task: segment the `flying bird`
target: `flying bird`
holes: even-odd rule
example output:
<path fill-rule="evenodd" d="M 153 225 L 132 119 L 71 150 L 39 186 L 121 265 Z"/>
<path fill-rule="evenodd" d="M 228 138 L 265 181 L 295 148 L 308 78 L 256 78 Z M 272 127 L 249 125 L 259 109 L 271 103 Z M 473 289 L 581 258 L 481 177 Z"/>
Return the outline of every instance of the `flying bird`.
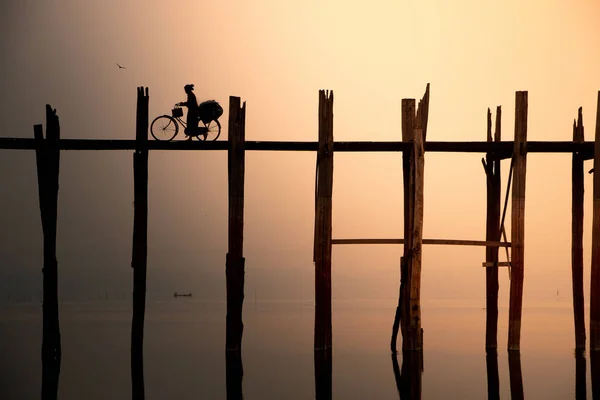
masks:
<path fill-rule="evenodd" d="M 119 69 L 125 69 L 127 68 L 120 65 L 121 64 L 116 63 L 116 65 L 117 65 Z"/>

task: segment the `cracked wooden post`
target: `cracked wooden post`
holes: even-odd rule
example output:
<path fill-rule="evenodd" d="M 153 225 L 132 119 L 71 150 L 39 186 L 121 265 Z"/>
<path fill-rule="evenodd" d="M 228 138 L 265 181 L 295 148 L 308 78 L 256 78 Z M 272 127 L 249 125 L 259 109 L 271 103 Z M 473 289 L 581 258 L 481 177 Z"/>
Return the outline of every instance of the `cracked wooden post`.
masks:
<path fill-rule="evenodd" d="M 600 173 L 594 172 L 593 183 L 593 211 L 592 234 L 591 286 L 590 291 L 590 351 L 600 351 Z M 600 171 L 600 90 L 598 94 L 596 119 L 595 134 L 594 157 L 594 171 Z"/>
<path fill-rule="evenodd" d="M 244 197 L 245 145 L 245 121 L 246 111 L 245 102 L 240 106 L 240 97 L 230 96 L 229 111 L 228 183 L 229 205 L 228 252 L 226 258 L 227 313 L 226 320 L 226 350 L 241 352 L 243 329 L 242 311 L 244 298 L 245 260 L 243 256 Z"/>
<path fill-rule="evenodd" d="M 131 339 L 131 363 L 132 399 L 145 399 L 143 360 L 143 351 L 146 287 L 147 265 L 147 231 L 148 209 L 148 125 L 149 113 L 148 109 L 149 103 L 148 88 L 137 87 L 136 135 L 136 149 L 133 155 L 134 181 L 134 215 L 132 261 L 131 266 L 133 270 L 133 309 Z"/>
<path fill-rule="evenodd" d="M 314 253 L 315 263 L 315 308 L 314 351 L 329 351 L 332 347 L 331 283 L 332 219 L 333 153 L 333 91 L 319 90 L 319 117 L 318 128 L 319 132 L 317 178 L 317 203 L 315 219 L 315 249 Z"/>
<path fill-rule="evenodd" d="M 501 173 L 500 164 L 501 160 L 498 155 L 488 151 L 486 155 L 486 160 L 482 160 L 486 175 L 487 200 L 486 221 L 486 241 L 500 241 L 500 213 L 501 191 Z M 498 305 L 498 292 L 499 288 L 498 277 L 498 255 L 499 247 L 495 246 L 486 246 L 486 263 L 493 263 L 491 267 L 486 267 L 486 351 L 497 349 Z M 501 107 L 498 106 L 496 112 L 496 120 L 494 137 L 492 139 L 492 119 L 491 112 L 488 108 L 487 119 L 487 142 L 495 141 L 500 143 L 501 137 Z"/>
<path fill-rule="evenodd" d="M 526 178 L 527 134 L 528 91 L 516 91 L 515 132 L 513 156 L 514 160 L 513 174 L 511 236 L 511 247 L 512 251 L 509 312 L 508 341 L 508 351 L 520 351 L 520 342 L 524 270 L 524 222 Z"/>
<path fill-rule="evenodd" d="M 573 299 L 574 324 L 575 332 L 575 346 L 576 350 L 585 350 L 585 343 L 586 339 L 585 332 L 584 307 L 583 242 L 584 202 L 584 159 L 579 151 L 572 154 L 572 277 Z M 584 130 L 582 120 L 582 108 L 578 108 L 578 116 L 577 120 L 573 125 L 573 143 L 584 143 Z"/>
<path fill-rule="evenodd" d="M 50 105 L 46 105 L 46 137 L 44 141 L 42 125 L 34 125 L 34 136 L 36 144 L 36 152 L 39 198 L 43 235 L 43 320 L 42 345 L 42 399 L 57 399 L 61 362 L 61 343 L 59 321 L 58 298 L 58 277 L 56 251 L 57 207 L 58 199 L 60 152 L 58 146 L 58 142 L 60 138 L 60 129 L 58 117 Z"/>

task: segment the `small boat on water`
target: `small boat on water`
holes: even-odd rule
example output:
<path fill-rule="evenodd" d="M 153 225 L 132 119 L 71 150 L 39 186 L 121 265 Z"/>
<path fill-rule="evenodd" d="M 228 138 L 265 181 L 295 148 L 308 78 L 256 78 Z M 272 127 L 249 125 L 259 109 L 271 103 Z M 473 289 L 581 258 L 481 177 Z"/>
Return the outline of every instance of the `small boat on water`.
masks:
<path fill-rule="evenodd" d="M 174 295 L 175 298 L 180 297 L 192 297 L 192 293 L 184 293 L 178 294 L 180 293 L 175 292 Z"/>

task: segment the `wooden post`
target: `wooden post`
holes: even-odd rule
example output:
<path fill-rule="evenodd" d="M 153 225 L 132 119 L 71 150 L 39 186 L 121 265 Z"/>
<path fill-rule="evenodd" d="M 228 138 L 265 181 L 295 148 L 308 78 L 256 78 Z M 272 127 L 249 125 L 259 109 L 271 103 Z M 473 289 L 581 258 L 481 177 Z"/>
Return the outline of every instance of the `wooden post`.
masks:
<path fill-rule="evenodd" d="M 407 291 L 409 287 L 408 280 L 408 269 L 406 265 L 408 258 L 408 251 L 412 246 L 412 220 L 411 216 L 412 204 L 412 199 L 410 195 L 410 175 L 411 155 L 412 151 L 403 152 L 402 156 L 404 207 L 404 240 L 403 255 L 400 261 L 400 281 L 399 298 L 394 320 L 391 342 L 391 349 L 392 353 L 396 353 L 396 345 L 398 332 L 398 328 L 401 327 L 402 337 L 405 338 L 405 324 L 402 322 L 406 311 L 405 299 L 409 298 Z M 409 142 L 413 140 L 415 120 L 415 99 L 402 99 L 402 142 Z"/>
<path fill-rule="evenodd" d="M 486 236 L 486 241 L 500 241 L 500 212 L 501 190 L 501 180 L 500 159 L 497 154 L 487 153 L 486 160 L 483 164 L 486 173 L 487 201 Z M 498 247 L 486 246 L 486 262 L 493 263 L 493 267 L 486 268 L 486 350 L 497 349 L 497 343 L 498 299 L 499 282 L 498 284 Z M 496 121 L 494 138 L 492 138 L 492 123 L 491 112 L 488 108 L 487 119 L 487 141 L 492 143 L 492 140 L 499 142 L 501 138 L 501 107 L 498 105 L 496 113 Z"/>
<path fill-rule="evenodd" d="M 497 348 L 488 348 L 486 354 L 487 383 L 488 395 L 488 400 L 500 400 L 499 378 L 498 361 L 497 352 Z"/>
<path fill-rule="evenodd" d="M 314 351 L 325 351 L 331 349 L 332 345 L 331 285 L 331 260 L 332 238 L 332 195 L 333 171 L 333 91 L 319 90 L 319 133 L 318 156 L 317 208 L 315 218 L 316 232 L 315 245 L 315 314 Z"/>
<path fill-rule="evenodd" d="M 143 348 L 146 290 L 147 260 L 147 227 L 148 205 L 148 146 L 147 142 L 148 132 L 149 101 L 148 88 L 137 87 L 136 135 L 136 149 L 133 156 L 134 180 L 134 218 L 132 256 L 133 280 L 133 309 L 131 339 L 131 361 L 132 399 L 145 399 L 143 361 Z"/>
<path fill-rule="evenodd" d="M 600 173 L 594 173 L 593 182 L 593 213 L 592 236 L 592 254 L 590 300 L 590 351 L 600 351 Z M 594 159 L 594 171 L 600 171 L 600 90 L 598 96 L 595 132 Z"/>
<path fill-rule="evenodd" d="M 245 145 L 245 119 L 246 111 L 245 102 L 240 106 L 240 97 L 230 96 L 229 111 L 228 185 L 229 199 L 229 213 L 228 252 L 226 258 L 227 315 L 226 320 L 226 350 L 241 352 L 243 329 L 242 313 L 244 297 L 245 267 L 245 260 L 243 256 L 244 197 Z"/>
<path fill-rule="evenodd" d="M 226 395 L 227 400 L 243 400 L 242 379 L 243 381 L 243 368 L 241 355 L 241 351 L 226 351 Z"/>
<path fill-rule="evenodd" d="M 508 351 L 515 351 L 520 349 L 520 340 L 524 270 L 524 222 L 526 175 L 527 135 L 528 92 L 519 90 L 516 94 L 515 129 L 515 134 L 513 155 L 514 159 L 512 202 L 511 241 L 512 259 L 510 289 Z"/>
<path fill-rule="evenodd" d="M 408 249 L 409 253 L 409 261 L 406 265 L 409 269 L 408 273 L 409 283 L 409 297 L 406 322 L 407 326 L 406 333 L 408 334 L 403 339 L 403 350 L 422 350 L 423 332 L 421 325 L 420 292 L 421 275 L 422 251 L 423 210 L 424 164 L 424 147 L 423 136 L 419 121 L 418 122 L 415 130 L 413 142 L 413 156 L 411 160 L 411 184 L 413 200 L 412 221 L 412 247 Z"/>
<path fill-rule="evenodd" d="M 36 143 L 36 152 L 39 198 L 43 235 L 43 323 L 42 346 L 42 399 L 57 399 L 61 360 L 61 344 L 59 322 L 58 299 L 58 282 L 56 250 L 57 206 L 58 197 L 60 153 L 58 146 L 60 135 L 60 129 L 58 117 L 50 105 L 46 105 L 46 141 L 43 137 L 43 129 L 41 125 L 34 126 L 34 136 Z"/>
<path fill-rule="evenodd" d="M 572 160 L 572 276 L 573 298 L 574 321 L 575 331 L 575 346 L 576 350 L 585 350 L 585 343 L 586 339 L 585 332 L 584 309 L 583 266 L 583 232 L 584 210 L 584 160 L 580 153 L 573 153 Z M 578 118 L 573 127 L 573 139 L 574 143 L 584 143 L 584 130 L 582 120 L 582 108 L 580 107 L 578 111 Z"/>
<path fill-rule="evenodd" d="M 520 351 L 510 351 L 508 355 L 509 360 L 509 377 L 510 383 L 511 399 L 516 400 L 524 400 L 523 383 L 521 365 L 520 355 Z"/>
<path fill-rule="evenodd" d="M 404 217 L 404 249 L 400 264 L 401 278 L 398 304 L 395 315 L 390 346 L 392 353 L 396 352 L 397 331 L 400 326 L 403 338 L 403 350 L 422 350 L 422 332 L 420 320 L 420 287 L 423 205 L 423 193 L 424 143 L 426 138 L 430 91 L 430 85 L 427 84 L 425 94 L 421 100 L 415 116 L 415 99 L 402 99 L 402 142 L 412 142 L 413 146 L 403 154 Z"/>

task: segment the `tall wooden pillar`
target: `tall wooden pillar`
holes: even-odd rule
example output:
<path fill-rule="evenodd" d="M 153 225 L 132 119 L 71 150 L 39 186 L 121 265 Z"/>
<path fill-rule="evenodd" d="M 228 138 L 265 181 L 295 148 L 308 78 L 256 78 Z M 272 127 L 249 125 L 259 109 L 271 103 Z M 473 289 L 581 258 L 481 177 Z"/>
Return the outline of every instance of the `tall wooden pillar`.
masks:
<path fill-rule="evenodd" d="M 585 336 L 583 270 L 583 240 L 584 200 L 584 158 L 580 152 L 575 152 L 572 156 L 572 277 L 575 343 L 576 350 L 585 350 L 586 334 Z M 579 108 L 577 121 L 573 124 L 573 143 L 584 143 L 584 130 L 582 120 L 582 108 Z"/>
<path fill-rule="evenodd" d="M 332 345 L 331 281 L 332 224 L 332 201 L 333 167 L 333 91 L 319 90 L 319 120 L 318 124 L 319 136 L 317 160 L 317 199 L 315 221 L 315 249 L 314 253 L 315 265 L 315 312 L 314 351 L 326 351 L 331 349 Z"/>
<path fill-rule="evenodd" d="M 226 320 L 226 351 L 241 351 L 243 329 L 242 312 L 244 296 L 245 266 L 245 260 L 243 256 L 244 197 L 245 145 L 245 118 L 246 112 L 245 101 L 240 107 L 240 97 L 230 97 L 228 164 L 229 218 L 228 243 L 228 252 L 226 258 L 227 315 Z"/>
<path fill-rule="evenodd" d="M 593 200 L 592 246 L 590 303 L 590 351 L 600 351 L 600 90 L 598 96 L 595 132 L 594 159 Z"/>
<path fill-rule="evenodd" d="M 488 152 L 486 156 L 486 160 L 483 162 L 486 175 L 487 200 L 486 237 L 486 241 L 500 241 L 500 212 L 501 190 L 501 180 L 500 159 L 499 154 Z M 499 248 L 496 246 L 486 246 L 486 262 L 493 264 L 486 269 L 486 350 L 497 349 L 498 300 L 498 292 L 499 288 L 498 277 L 498 254 Z M 495 141 L 500 143 L 501 135 L 501 107 L 498 106 L 496 112 L 496 120 L 494 138 L 492 138 L 492 121 L 491 112 L 488 108 L 487 121 L 487 142 Z"/>
<path fill-rule="evenodd" d="M 148 88 L 137 87 L 136 135 L 136 149 L 133 156 L 134 180 L 134 215 L 132 261 L 131 265 L 133 269 L 133 309 L 131 339 L 131 364 L 132 398 L 136 400 L 145 398 L 144 381 L 143 356 L 144 327 L 145 313 L 147 263 L 147 235 L 148 201 L 148 131 L 149 103 Z"/>
<path fill-rule="evenodd" d="M 515 132 L 513 156 L 514 160 L 512 201 L 511 242 L 512 255 L 511 266 L 510 299 L 509 308 L 508 351 L 518 351 L 520 347 L 520 341 L 524 270 L 524 223 L 526 176 L 527 134 L 528 92 L 519 90 L 516 94 Z"/>
<path fill-rule="evenodd" d="M 59 120 L 55 110 L 46 104 L 46 127 L 47 131 L 45 141 L 43 135 L 43 129 L 41 125 L 34 126 L 34 136 L 36 144 L 36 155 L 40 209 L 43 233 L 43 322 L 42 345 L 42 399 L 57 399 L 61 360 L 61 344 L 59 322 L 58 299 L 58 278 L 56 250 L 57 205 L 58 199 L 60 154 L 58 143 L 60 136 Z"/>
<path fill-rule="evenodd" d="M 421 264 L 423 210 L 424 164 L 424 143 L 426 139 L 427 130 L 430 90 L 431 85 L 427 84 L 425 94 L 419 102 L 419 106 L 415 114 L 415 99 L 402 99 L 402 141 L 412 144 L 409 149 L 403 152 L 404 221 L 404 249 L 400 264 L 400 283 L 399 298 L 394 321 L 390 346 L 392 353 L 396 352 L 397 331 L 400 326 L 403 339 L 403 350 L 421 350 L 423 332 L 421 328 L 420 298 Z"/>

